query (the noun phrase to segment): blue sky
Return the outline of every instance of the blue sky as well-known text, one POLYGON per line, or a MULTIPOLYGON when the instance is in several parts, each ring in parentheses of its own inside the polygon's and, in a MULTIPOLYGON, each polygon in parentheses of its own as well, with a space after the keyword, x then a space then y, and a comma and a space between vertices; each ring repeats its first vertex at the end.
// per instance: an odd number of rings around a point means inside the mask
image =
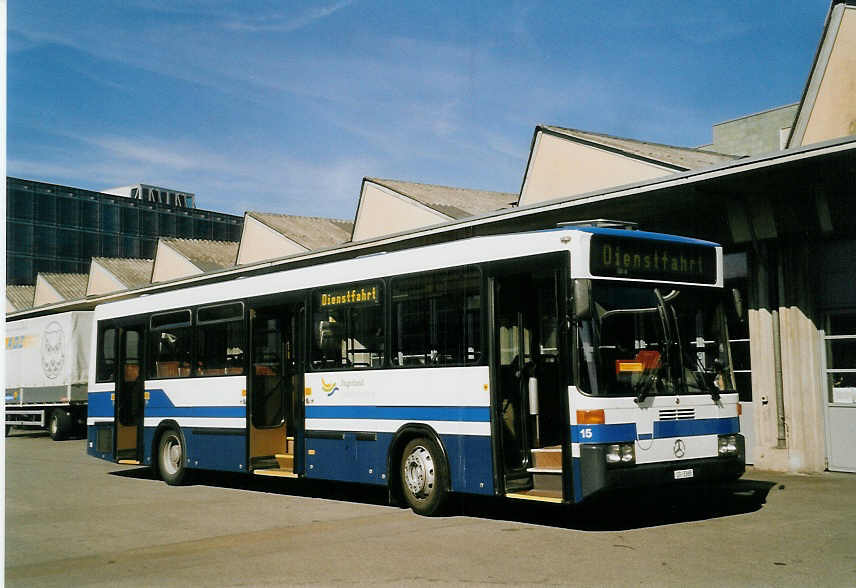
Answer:
POLYGON ((676 145, 695 146, 711 141, 711 124, 799 100, 822 30, 829 0, 649 2, 435 2, 326 0, 315 3, 278 1, 10 0, 8 7, 8 175, 93 189, 143 182, 196 192, 199 207, 242 215, 245 210, 353 218, 362 177, 367 176, 511 192, 518 192, 535 124, 545 123, 676 145))

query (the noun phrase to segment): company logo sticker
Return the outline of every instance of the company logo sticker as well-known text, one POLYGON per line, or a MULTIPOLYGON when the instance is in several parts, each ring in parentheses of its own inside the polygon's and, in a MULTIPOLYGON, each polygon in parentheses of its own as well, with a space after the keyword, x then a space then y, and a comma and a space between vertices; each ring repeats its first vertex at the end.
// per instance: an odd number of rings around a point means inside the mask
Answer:
POLYGON ((335 381, 331 382, 330 384, 326 383, 322 376, 321 381, 323 390, 327 395, 329 397, 339 390, 338 386, 337 386, 335 381))
POLYGON ((42 336, 41 349, 41 356, 43 372, 48 379, 56 379, 60 373, 65 363, 65 335, 60 323, 53 321, 46 326, 42 336))

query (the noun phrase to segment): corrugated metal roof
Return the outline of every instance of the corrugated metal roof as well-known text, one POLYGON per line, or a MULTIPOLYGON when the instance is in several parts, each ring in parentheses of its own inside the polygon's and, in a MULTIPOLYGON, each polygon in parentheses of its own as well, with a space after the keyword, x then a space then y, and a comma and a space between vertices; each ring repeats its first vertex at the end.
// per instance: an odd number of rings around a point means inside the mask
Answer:
POLYGON ((417 183, 394 180, 374 178, 366 178, 366 180, 385 187, 417 201, 454 219, 460 219, 476 215, 512 207, 517 201, 519 195, 512 193, 486 191, 417 183))
POLYGON ((178 252, 189 260, 200 269, 205 272, 232 267, 235 265, 239 243, 235 242, 192 239, 162 238, 161 241, 178 252))
POLYGON ((350 241, 353 221, 328 218, 291 215, 250 211, 246 213, 276 231, 310 250, 321 249, 350 241))
POLYGON ((113 258, 96 257, 91 259, 109 272, 128 288, 136 288, 151 283, 152 270, 154 261, 149 259, 113 258))
POLYGON ((73 300, 80 299, 85 297, 88 283, 88 274, 70 273, 38 273, 41 277, 54 287, 61 297, 66 300, 73 300))
POLYGON ((6 285, 6 298, 16 310, 22 310, 32 308, 33 306, 35 290, 35 286, 31 285, 6 285))
POLYGON ((550 125, 539 125, 539 128, 574 139, 610 148, 634 157, 652 160, 683 171, 694 169, 699 169, 724 164, 739 158, 736 156, 700 149, 674 146, 630 139, 550 125))

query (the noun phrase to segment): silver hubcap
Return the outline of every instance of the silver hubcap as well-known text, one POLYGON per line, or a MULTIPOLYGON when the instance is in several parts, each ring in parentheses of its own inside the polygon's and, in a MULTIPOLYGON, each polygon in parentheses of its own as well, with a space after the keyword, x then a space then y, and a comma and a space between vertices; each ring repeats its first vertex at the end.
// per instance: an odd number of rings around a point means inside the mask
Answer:
POLYGON ((58 417, 54 415, 53 414, 50 420, 50 433, 54 436, 57 432, 59 427, 58 426, 58 417))
POLYGON ((435 471, 433 461, 429 452, 424 446, 416 446, 406 458, 404 466, 404 474, 405 482, 412 495, 418 498, 425 498, 432 492, 435 482, 435 471))
POLYGON ((182 454, 180 442, 176 437, 171 435, 164 442, 162 450, 162 466, 167 473, 171 475, 177 473, 180 467, 182 454))

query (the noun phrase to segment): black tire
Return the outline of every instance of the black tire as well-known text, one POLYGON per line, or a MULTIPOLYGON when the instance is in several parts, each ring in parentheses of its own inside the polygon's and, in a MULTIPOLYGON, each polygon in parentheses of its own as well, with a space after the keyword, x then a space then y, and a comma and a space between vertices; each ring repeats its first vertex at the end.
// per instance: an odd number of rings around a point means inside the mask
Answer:
POLYGON ((433 440, 423 437, 419 437, 411 440, 405 447, 401 457, 400 468, 400 478, 403 495, 407 503, 415 513, 425 516, 432 516, 440 513, 445 505, 448 497, 449 479, 447 466, 441 450, 433 440))
POLYGON ((171 485, 183 485, 188 479, 188 473, 186 465, 186 449, 182 435, 176 430, 171 428, 163 431, 159 440, 156 460, 159 474, 162 480, 171 485))
POLYGON ((5 437, 9 437, 11 433, 12 427, 11 425, 6 425, 5 433, 5 437))
POLYGON ((71 415, 63 409, 56 409, 50 413, 48 421, 48 427, 51 438, 55 441, 65 440, 71 432, 73 425, 71 415))

